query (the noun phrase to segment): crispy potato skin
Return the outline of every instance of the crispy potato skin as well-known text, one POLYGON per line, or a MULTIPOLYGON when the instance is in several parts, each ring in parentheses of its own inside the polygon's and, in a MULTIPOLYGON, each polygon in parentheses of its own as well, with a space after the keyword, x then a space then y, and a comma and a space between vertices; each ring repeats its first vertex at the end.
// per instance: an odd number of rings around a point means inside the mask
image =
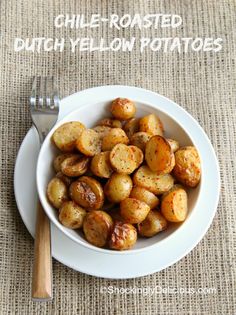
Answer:
POLYGON ((187 203, 187 194, 185 190, 181 188, 177 188, 172 190, 163 197, 161 203, 161 211, 166 220, 172 222, 181 222, 185 220, 187 215, 188 208, 187 203))
POLYGON ((67 201, 68 199, 68 195, 67 188, 64 182, 60 179, 56 177, 54 177, 49 183, 47 187, 47 195, 48 199, 53 206, 58 209, 62 206, 63 202, 67 201))
POLYGON ((146 217, 150 210, 150 207, 144 202, 134 198, 127 198, 120 202, 120 213, 121 215, 127 223, 135 224, 138 223, 142 222, 146 217))
POLYGON ((93 156, 101 152, 101 149, 102 141, 99 135, 95 130, 91 129, 85 129, 81 134, 77 140, 76 144, 76 148, 82 153, 87 156, 93 156))
POLYGON ((140 119, 136 118, 132 118, 126 122, 123 128, 127 135, 130 140, 132 136, 139 131, 139 123, 140 119))
POLYGON ((157 196, 156 196, 151 192, 144 188, 137 186, 133 188, 130 194, 130 197, 133 198, 137 199, 144 202, 152 209, 157 207, 159 203, 159 200, 157 196))
POLYGON ((64 124, 57 128, 53 134, 52 139, 56 146, 63 152, 71 152, 75 149, 76 143, 76 141, 81 134, 85 127, 83 124, 77 121, 73 121, 73 122, 64 123, 64 124))
POLYGON ((127 136, 124 131, 120 128, 113 128, 103 137, 102 144, 102 151, 111 151, 114 146, 118 144, 128 144, 129 142, 129 140, 127 136))
POLYGON ((134 155, 136 164, 136 168, 138 168, 143 162, 144 157, 143 153, 141 149, 133 145, 130 145, 129 147, 132 151, 134 155))
POLYGON ((179 148, 180 147, 178 141, 171 139, 166 139, 171 147, 173 153, 175 153, 179 148))
POLYGON ((140 131, 146 132, 149 134, 154 135, 158 135, 163 136, 163 132, 164 132, 162 123, 160 119, 155 115, 153 114, 149 114, 151 115, 144 116, 144 117, 140 119, 139 126, 140 131))
POLYGON ((114 226, 112 234, 110 239, 109 246, 111 249, 120 250, 126 250, 132 248, 135 244, 137 240, 137 232, 134 226, 128 223, 118 222, 116 222, 114 226))
POLYGON ((102 152, 94 156, 91 162, 90 168, 94 175, 95 175, 102 178, 109 178, 113 172, 110 161, 110 151, 105 151, 107 152, 102 152))
POLYGON ((138 231, 139 235, 146 237, 151 237, 162 231, 166 229, 168 224, 166 220, 159 211, 155 210, 151 210, 148 214, 144 221, 138 224, 138 231))
POLYGON ((60 154, 55 157, 53 161, 53 166, 56 173, 61 171, 61 165, 64 160, 69 157, 74 156, 74 154, 70 153, 63 153, 65 154, 60 154))
POLYGON ((103 120, 99 121, 98 125, 102 126, 106 126, 112 128, 122 128, 122 122, 120 120, 109 118, 104 118, 106 119, 101 119, 103 120))
POLYGON ((101 140, 102 140, 104 136, 108 134, 111 129, 110 127, 106 126, 102 126, 98 125, 100 126, 96 126, 93 128, 92 129, 97 132, 101 140))
POLYGON ((113 221, 109 214, 105 212, 100 210, 101 211, 95 210, 97 211, 92 211, 87 214, 83 222, 83 230, 86 238, 88 242, 98 247, 103 247, 107 244, 111 234, 113 225, 113 221))
POLYGON ((110 160, 112 167, 117 173, 126 174, 130 174, 136 169, 137 165, 136 159, 132 149, 128 146, 124 144, 120 143, 116 145, 115 145, 111 151, 110 154, 110 160))
POLYGON ((127 120, 133 118, 136 112, 136 108, 135 104, 131 100, 124 98, 118 98, 114 100, 111 105, 111 112, 114 117, 120 120, 127 120))
POLYGON ((104 192, 106 196, 109 201, 114 203, 118 203, 128 197, 132 189, 133 184, 131 179, 129 175, 123 174, 113 173, 111 177, 106 184, 104 188, 104 192))
POLYGON ((200 181, 201 174, 201 170, 200 159, 197 151, 195 147, 191 146, 187 146, 181 148, 175 152, 175 166, 173 170, 173 174, 178 181, 184 185, 192 188, 197 186, 200 181))
POLYGON ((62 206, 60 207, 59 218, 60 222, 65 226, 72 229, 78 229, 82 227, 83 221, 86 215, 86 211, 75 203, 74 201, 66 201, 68 202, 64 202, 62 206))
POLYGON ((77 154, 73 155, 73 156, 65 158, 64 160, 61 164, 61 172, 65 175, 69 177, 77 177, 82 175, 88 170, 90 159, 87 157, 77 154))
POLYGON ((151 136, 151 135, 145 132, 137 132, 133 134, 130 140, 130 144, 135 146, 139 148, 144 152, 146 147, 147 142, 150 140, 151 136))

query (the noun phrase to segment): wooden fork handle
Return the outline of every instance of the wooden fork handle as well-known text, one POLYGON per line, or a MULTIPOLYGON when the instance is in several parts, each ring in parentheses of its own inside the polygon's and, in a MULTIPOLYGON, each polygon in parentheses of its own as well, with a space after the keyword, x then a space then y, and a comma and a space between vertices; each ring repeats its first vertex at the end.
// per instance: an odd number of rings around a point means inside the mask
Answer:
POLYGON ((34 254, 33 278, 32 281, 32 299, 35 301, 47 301, 52 299, 52 268, 50 232, 50 222, 43 209, 39 201, 38 205, 37 214, 36 228, 34 254))

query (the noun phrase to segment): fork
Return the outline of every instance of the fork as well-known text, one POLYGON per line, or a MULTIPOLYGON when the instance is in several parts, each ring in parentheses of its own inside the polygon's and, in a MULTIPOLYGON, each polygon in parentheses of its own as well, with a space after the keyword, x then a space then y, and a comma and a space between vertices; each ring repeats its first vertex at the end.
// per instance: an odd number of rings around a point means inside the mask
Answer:
MULTIPOLYGON (((32 300, 37 301, 48 301, 52 299, 52 268, 51 245, 50 222, 43 209, 39 201, 38 203, 36 225, 34 252, 34 260, 32 284, 32 300)), ((33 82, 31 95, 30 98, 30 111, 32 119, 32 122, 38 133, 40 142, 41 145, 47 134, 56 122, 58 117, 60 101, 54 79, 53 77, 35 77, 33 82)))

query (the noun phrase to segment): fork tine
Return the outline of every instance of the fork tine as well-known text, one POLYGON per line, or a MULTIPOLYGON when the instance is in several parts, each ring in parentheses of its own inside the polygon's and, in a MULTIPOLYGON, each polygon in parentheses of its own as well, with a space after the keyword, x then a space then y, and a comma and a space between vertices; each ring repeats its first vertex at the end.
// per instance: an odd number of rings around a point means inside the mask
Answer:
POLYGON ((44 107, 45 103, 45 96, 46 88, 45 84, 46 82, 45 78, 41 76, 40 79, 39 93, 38 106, 42 108, 44 107))
POLYGON ((34 76, 33 84, 32 85, 32 89, 30 97, 30 102, 31 106, 35 107, 36 105, 37 89, 37 78, 38 77, 34 76))
POLYGON ((54 107, 58 109, 59 109, 59 105, 60 101, 58 90, 56 83, 54 79, 54 77, 52 77, 53 81, 53 99, 54 107))
POLYGON ((52 84, 52 77, 46 77, 45 85, 46 87, 46 91, 45 95, 46 101, 46 107, 51 108, 52 110, 53 106, 52 95, 53 91, 52 84))

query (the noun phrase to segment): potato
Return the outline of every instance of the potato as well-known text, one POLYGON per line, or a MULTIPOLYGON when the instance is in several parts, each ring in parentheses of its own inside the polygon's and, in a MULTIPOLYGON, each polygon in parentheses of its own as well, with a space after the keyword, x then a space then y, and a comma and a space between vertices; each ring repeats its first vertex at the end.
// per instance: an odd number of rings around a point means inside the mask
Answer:
POLYGON ((114 225, 113 231, 110 239, 109 246, 111 249, 120 250, 125 250, 129 249, 133 247, 137 240, 137 232, 134 226, 128 223, 118 222, 117 221, 114 225))
POLYGON ((145 154, 145 159, 150 169, 158 174, 164 174, 168 173, 172 170, 174 166, 172 162, 173 162, 173 153, 169 144, 163 137, 159 136, 153 136, 148 142, 146 145, 145 154))
POLYGON ((76 144, 76 148, 82 153, 87 156, 93 156, 101 152, 101 149, 102 141, 99 135, 95 130, 91 129, 85 129, 77 140, 76 144))
POLYGON ((72 178, 65 175, 61 172, 58 172, 56 175, 56 177, 60 179, 64 182, 67 187, 69 187, 73 180, 72 178))
POLYGON ((83 223, 83 230, 86 238, 88 242, 98 247, 103 247, 107 244, 111 234, 113 225, 113 221, 109 214, 103 211, 99 210, 100 211, 96 210, 89 212, 86 216, 83 223))
POLYGON ((97 126, 91 129, 95 130, 97 132, 101 140, 102 139, 103 139, 104 136, 108 134, 111 129, 110 127, 104 126, 97 126))
POLYGON ((109 201, 114 203, 118 203, 128 197, 132 189, 133 184, 131 179, 129 175, 123 174, 113 173, 112 175, 106 184, 104 188, 104 192, 106 196, 109 201))
POLYGON ((82 227, 83 221, 86 215, 86 211, 75 203, 74 201, 66 201, 68 202, 64 202, 60 209, 59 215, 59 219, 62 224, 67 227, 73 229, 78 229, 82 227))
POLYGON ((147 237, 151 237, 164 230, 167 228, 167 224, 168 224, 165 218, 156 210, 151 210, 148 214, 144 221, 138 224, 138 233, 142 236, 147 237))
POLYGON ((127 198, 123 200, 122 200, 120 204, 120 213, 121 215, 127 223, 135 224, 138 223, 142 222, 146 217, 150 210, 150 207, 144 202, 134 198, 127 198))
POLYGON ((68 195, 67 188, 65 184, 61 179, 54 177, 49 183, 47 187, 47 196, 50 202, 54 207, 58 209, 62 206, 63 202, 67 201, 68 199, 68 195))
POLYGON ((65 159, 74 155, 75 154, 69 153, 63 153, 65 154, 60 154, 54 158, 53 162, 53 166, 56 173, 61 171, 61 164, 65 159))
POLYGON ((136 132, 138 133, 134 133, 132 137, 131 136, 130 144, 135 146, 139 148, 143 151, 145 151, 146 143, 150 140, 151 136, 151 135, 145 132, 136 132))
POLYGON ((156 196, 151 192, 144 188, 136 186, 136 187, 133 188, 130 194, 130 197, 133 198, 137 199, 144 202, 152 209, 158 206, 159 202, 159 200, 157 196, 156 196))
POLYGON ((166 220, 172 222, 181 222, 185 220, 187 215, 188 208, 187 203, 187 195, 186 191, 182 188, 177 188, 173 190, 172 190, 164 196, 161 202, 161 211, 166 220))
POLYGON ((104 202, 104 194, 103 189, 101 185, 98 181, 91 177, 86 176, 82 176, 71 184, 69 190, 72 201, 73 200, 78 204, 81 206, 90 210, 93 209, 100 209, 102 206, 104 202))
POLYGON ((130 140, 133 135, 134 134, 139 131, 139 123, 140 119, 136 118, 132 118, 126 122, 123 128, 127 135, 130 140))
POLYGON ((102 126, 106 126, 112 128, 122 128, 122 124, 120 120, 118 120, 110 118, 104 118, 106 119, 101 119, 103 120, 99 121, 98 125, 102 126))
POLYGON ((98 154, 95 155, 92 159, 90 167, 93 174, 99 177, 105 178, 109 178, 111 175, 113 171, 110 161, 110 151, 105 151, 107 152, 102 152, 98 154))
POLYGON ((200 180, 201 174, 201 168, 200 159, 197 151, 195 147, 191 146, 187 146, 181 148, 175 152, 175 166, 173 170, 173 174, 176 179, 181 183, 189 187, 196 187, 198 184, 200 180))
POLYGON ((136 164, 136 168, 137 168, 142 164, 144 157, 143 153, 141 149, 135 146, 131 145, 129 147, 132 151, 134 155, 136 164))
POLYGON ((133 179, 134 184, 141 187, 145 188, 155 194, 162 194, 167 191, 171 189, 174 184, 174 178, 169 174, 159 175, 155 172, 151 171, 148 166, 144 165, 139 168, 135 173, 133 179))
POLYGON ((179 149, 179 145, 178 141, 171 139, 166 139, 171 147, 173 154, 175 152, 179 149))
POLYGON ((128 146, 124 144, 118 144, 113 147, 113 148, 110 153, 110 161, 113 169, 118 173, 126 174, 130 174, 135 170, 137 166, 137 162, 134 154, 131 148, 128 146))
POLYGON ((56 129, 52 136, 52 139, 56 146, 63 152, 72 152, 75 148, 77 139, 78 139, 85 127, 83 124, 77 121, 75 121, 71 122, 65 123, 56 129))
POLYGON ((158 135, 163 136, 163 132, 164 132, 162 123, 159 118, 155 115, 154 114, 150 114, 150 115, 144 117, 140 119, 139 126, 140 131, 145 132, 152 135, 158 135))
POLYGON ((118 98, 114 100, 111 105, 111 112, 114 117, 121 120, 129 120, 127 119, 133 118, 136 112, 136 107, 134 103, 130 100, 125 98, 118 98))
POLYGON ((73 155, 73 156, 65 158, 63 162, 61 164, 61 172, 65 175, 71 177, 77 177, 83 175, 88 169, 90 160, 89 158, 79 154, 78 154, 73 155))
POLYGON ((111 151, 112 149, 115 145, 120 143, 127 144, 129 143, 129 140, 127 136, 124 131, 120 128, 113 128, 103 137, 102 144, 102 151, 111 151))

